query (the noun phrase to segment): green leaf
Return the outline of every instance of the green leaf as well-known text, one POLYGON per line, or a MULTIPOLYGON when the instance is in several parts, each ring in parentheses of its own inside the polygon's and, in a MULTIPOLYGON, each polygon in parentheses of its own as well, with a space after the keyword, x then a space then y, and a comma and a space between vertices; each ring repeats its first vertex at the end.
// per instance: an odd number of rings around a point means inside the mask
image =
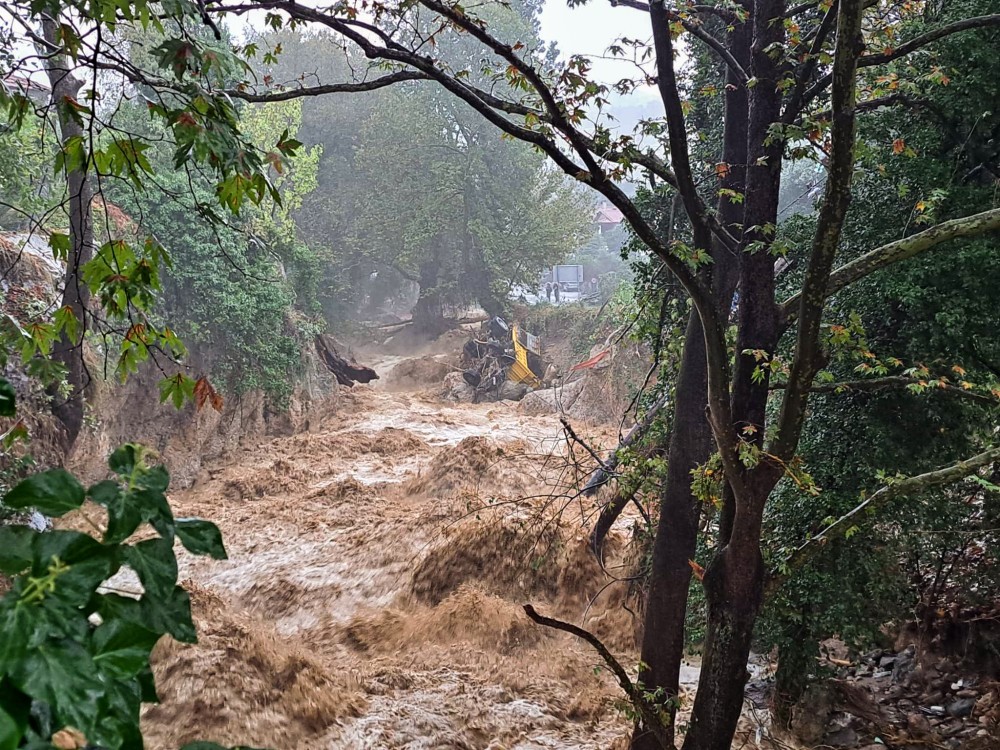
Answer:
POLYGON ((58 517, 81 506, 85 498, 84 488, 71 474, 63 469, 52 469, 31 476, 21 482, 4 498, 3 503, 11 508, 22 509, 33 507, 46 515, 58 517))
POLYGON ((33 537, 39 533, 26 526, 1 526, 0 531, 0 571, 9 575, 14 575, 21 572, 30 566, 32 559, 32 552, 31 548, 33 537))
POLYGON ((46 641, 28 652, 25 657, 10 674, 11 681, 23 692, 35 699, 47 703, 53 710, 56 717, 56 726, 74 726, 89 737, 95 722, 94 704, 102 697, 104 690, 96 668, 90 656, 79 643, 67 639, 58 641, 46 641))
POLYGON ((119 544, 129 538, 144 520, 138 504, 130 501, 130 497, 124 492, 119 483, 113 480, 105 480, 93 486, 88 490, 88 494, 94 502, 106 508, 108 512, 108 523, 104 538, 105 543, 119 544))
POLYGON ((14 687, 6 678, 0 681, 0 750, 14 750, 18 747, 27 727, 31 706, 31 700, 14 687))
POLYGON ((141 463, 143 450, 140 446, 133 444, 126 444, 121 446, 112 453, 108 460, 109 467, 116 473, 124 477, 131 477, 137 466, 141 463))
POLYGON ((8 380, 4 378, 0 378, 0 416, 9 417, 15 415, 15 407, 16 395, 13 387, 8 380))
POLYGON ((176 520, 176 534, 185 548, 190 552, 197 555, 209 555, 214 559, 221 560, 228 559, 223 543, 221 532, 215 524, 201 519, 193 518, 181 518, 176 520))
POLYGON ((190 597, 184 589, 177 585, 167 598, 156 598, 145 596, 138 600, 114 594, 101 595, 98 608, 98 612, 105 621, 115 618, 119 618, 142 625, 153 632, 168 633, 180 642, 193 643, 198 641, 190 610, 190 597))
POLYGON ((10 591, 0 602, 0 674, 9 673, 13 666, 21 661, 27 652, 28 645, 34 632, 34 624, 32 614, 27 606, 19 605, 15 591, 10 591))
POLYGON ((145 703, 160 703, 159 698, 156 692, 155 681, 151 668, 148 665, 136 675, 136 681, 139 688, 140 696, 140 700, 145 703))
POLYGON ((125 560, 138 576, 147 595, 154 599, 169 597, 176 584, 178 572, 172 541, 164 539, 154 539, 141 542, 131 547, 124 548, 125 560))
POLYGON ((139 624, 116 619, 112 619, 98 627, 93 633, 92 648, 95 663, 99 669, 117 679, 128 679, 136 676, 148 666, 150 654, 161 635, 151 631, 139 624))
POLYGON ((58 530, 36 535, 33 541, 34 562, 32 571, 35 576, 44 575, 55 558, 69 567, 56 578, 54 596, 75 607, 83 606, 91 597, 98 586, 115 572, 118 566, 115 557, 115 548, 105 546, 86 534, 65 530, 58 530))

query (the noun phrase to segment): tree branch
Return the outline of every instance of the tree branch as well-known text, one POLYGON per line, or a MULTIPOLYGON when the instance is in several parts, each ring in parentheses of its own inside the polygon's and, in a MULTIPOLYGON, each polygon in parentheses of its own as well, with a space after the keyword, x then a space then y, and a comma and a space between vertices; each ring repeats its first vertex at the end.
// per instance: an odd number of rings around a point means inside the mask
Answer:
POLYGON ((262 103, 284 101, 298 98, 311 97, 337 93, 357 93, 373 91, 391 85, 406 81, 421 80, 430 80, 429 76, 421 72, 408 70, 396 72, 367 81, 290 88, 278 91, 270 91, 266 93, 258 93, 240 89, 226 90, 227 94, 235 98, 254 103, 262 103))
POLYGON ((599 639, 587 630, 573 624, 541 615, 529 604, 524 604, 523 608, 528 617, 536 624, 569 633, 585 641, 594 648, 617 679, 619 684, 643 719, 644 725, 652 731, 663 748, 673 748, 661 715, 662 709, 654 704, 639 687, 633 683, 622 665, 599 639))
POLYGON ((809 390, 821 363, 820 333, 828 283, 851 197, 856 129, 856 83, 857 57, 861 44, 861 23, 863 0, 840 0, 838 7, 836 48, 833 69, 832 118, 830 157, 824 199, 820 209, 811 256, 799 300, 799 322, 794 355, 773 443, 768 451, 782 461, 790 460, 798 443, 804 421, 809 390))
MULTIPOLYGON (((679 22, 683 28, 700 40, 718 54, 718 55, 736 75, 742 84, 746 84, 749 80, 748 74, 736 59, 729 51, 722 42, 706 31, 699 22, 693 21, 690 16, 681 15, 675 11, 667 10, 667 17, 672 22, 679 22)), ((650 4, 637 0, 610 0, 612 7, 623 6, 650 13, 650 4)))
MULTIPOLYGON (((828 279, 825 296, 831 296, 847 286, 875 272, 895 263, 915 256, 944 242, 954 239, 973 236, 1000 229, 1000 207, 962 218, 947 221, 916 234, 884 245, 836 269, 828 279)), ((796 294, 782 303, 782 310, 790 322, 796 318, 795 308, 800 304, 801 294, 796 294)))
MULTIPOLYGON (((812 393, 838 393, 844 391, 870 392, 899 387, 907 387, 912 385, 927 386, 928 390, 936 392, 942 391, 993 406, 1000 404, 1000 399, 988 395, 965 389, 950 383, 945 383, 933 378, 923 379, 905 376, 885 376, 887 377, 863 379, 830 383, 814 384, 808 389, 812 393)), ((778 390, 785 389, 786 383, 770 384, 770 390, 778 390)))
MULTIPOLYGON (((1000 26, 1000 14, 993 14, 965 19, 946 25, 918 36, 888 52, 862 56, 858 61, 858 68, 871 67, 887 63, 909 54, 938 40, 956 33, 972 29, 1000 26)), ((820 78, 807 90, 803 97, 803 102, 809 102, 825 89, 832 82, 832 72, 820 78)))
POLYGON ((881 488, 821 532, 801 545, 786 558, 781 565, 782 572, 773 575, 767 585, 767 593, 772 594, 794 568, 801 566, 821 550, 831 539, 844 535, 851 526, 850 522, 864 513, 873 512, 891 500, 906 495, 959 481, 1000 460, 1000 445, 944 468, 901 480, 894 481, 881 488))

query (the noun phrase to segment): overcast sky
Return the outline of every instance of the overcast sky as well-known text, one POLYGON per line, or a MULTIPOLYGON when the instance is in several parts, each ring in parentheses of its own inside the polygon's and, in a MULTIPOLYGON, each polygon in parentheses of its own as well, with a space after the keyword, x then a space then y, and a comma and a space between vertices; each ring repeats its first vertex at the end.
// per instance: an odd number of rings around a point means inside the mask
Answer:
MULTIPOLYGON (((547 0, 541 16, 542 37, 547 41, 555 41, 563 55, 580 54, 592 56, 594 77, 604 83, 612 83, 620 79, 634 77, 638 71, 630 61, 599 59, 618 38, 625 37, 646 41, 650 38, 648 14, 625 7, 612 7, 608 0, 591 0, 585 5, 572 8, 567 6, 566 0, 547 0)), ((636 98, 651 99, 656 94, 650 90, 636 92, 636 98)))

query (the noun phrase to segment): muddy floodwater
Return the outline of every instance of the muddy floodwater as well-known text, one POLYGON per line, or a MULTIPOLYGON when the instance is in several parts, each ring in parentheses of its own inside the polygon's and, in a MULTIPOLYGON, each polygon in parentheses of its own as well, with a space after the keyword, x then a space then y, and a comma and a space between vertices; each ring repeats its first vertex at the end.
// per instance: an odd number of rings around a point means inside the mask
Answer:
POLYGON ((425 394, 358 387, 346 394, 340 408, 308 432, 270 440, 208 470, 195 487, 171 496, 177 514, 212 518, 222 529, 230 560, 219 562, 181 555, 181 576, 192 593, 199 644, 161 643, 154 656, 161 701, 143 716, 150 746, 166 750, 196 739, 280 750, 314 748, 609 748, 627 734, 628 722, 614 704, 620 694, 589 648, 566 635, 536 627, 523 613, 522 604, 586 625, 633 665, 633 623, 624 583, 613 585, 587 550, 581 518, 594 510, 568 499, 579 476, 567 459, 566 443, 556 416, 523 417, 512 404, 447 404, 425 394))

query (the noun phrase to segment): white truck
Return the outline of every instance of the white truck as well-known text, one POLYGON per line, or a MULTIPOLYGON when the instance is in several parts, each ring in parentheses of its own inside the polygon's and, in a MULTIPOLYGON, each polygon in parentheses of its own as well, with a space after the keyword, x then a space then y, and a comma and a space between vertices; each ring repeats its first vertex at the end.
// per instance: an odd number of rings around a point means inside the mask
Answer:
POLYGON ((582 265, 557 265, 552 267, 552 281, 558 283, 563 291, 574 292, 580 292, 583 290, 584 278, 584 269, 582 265))

